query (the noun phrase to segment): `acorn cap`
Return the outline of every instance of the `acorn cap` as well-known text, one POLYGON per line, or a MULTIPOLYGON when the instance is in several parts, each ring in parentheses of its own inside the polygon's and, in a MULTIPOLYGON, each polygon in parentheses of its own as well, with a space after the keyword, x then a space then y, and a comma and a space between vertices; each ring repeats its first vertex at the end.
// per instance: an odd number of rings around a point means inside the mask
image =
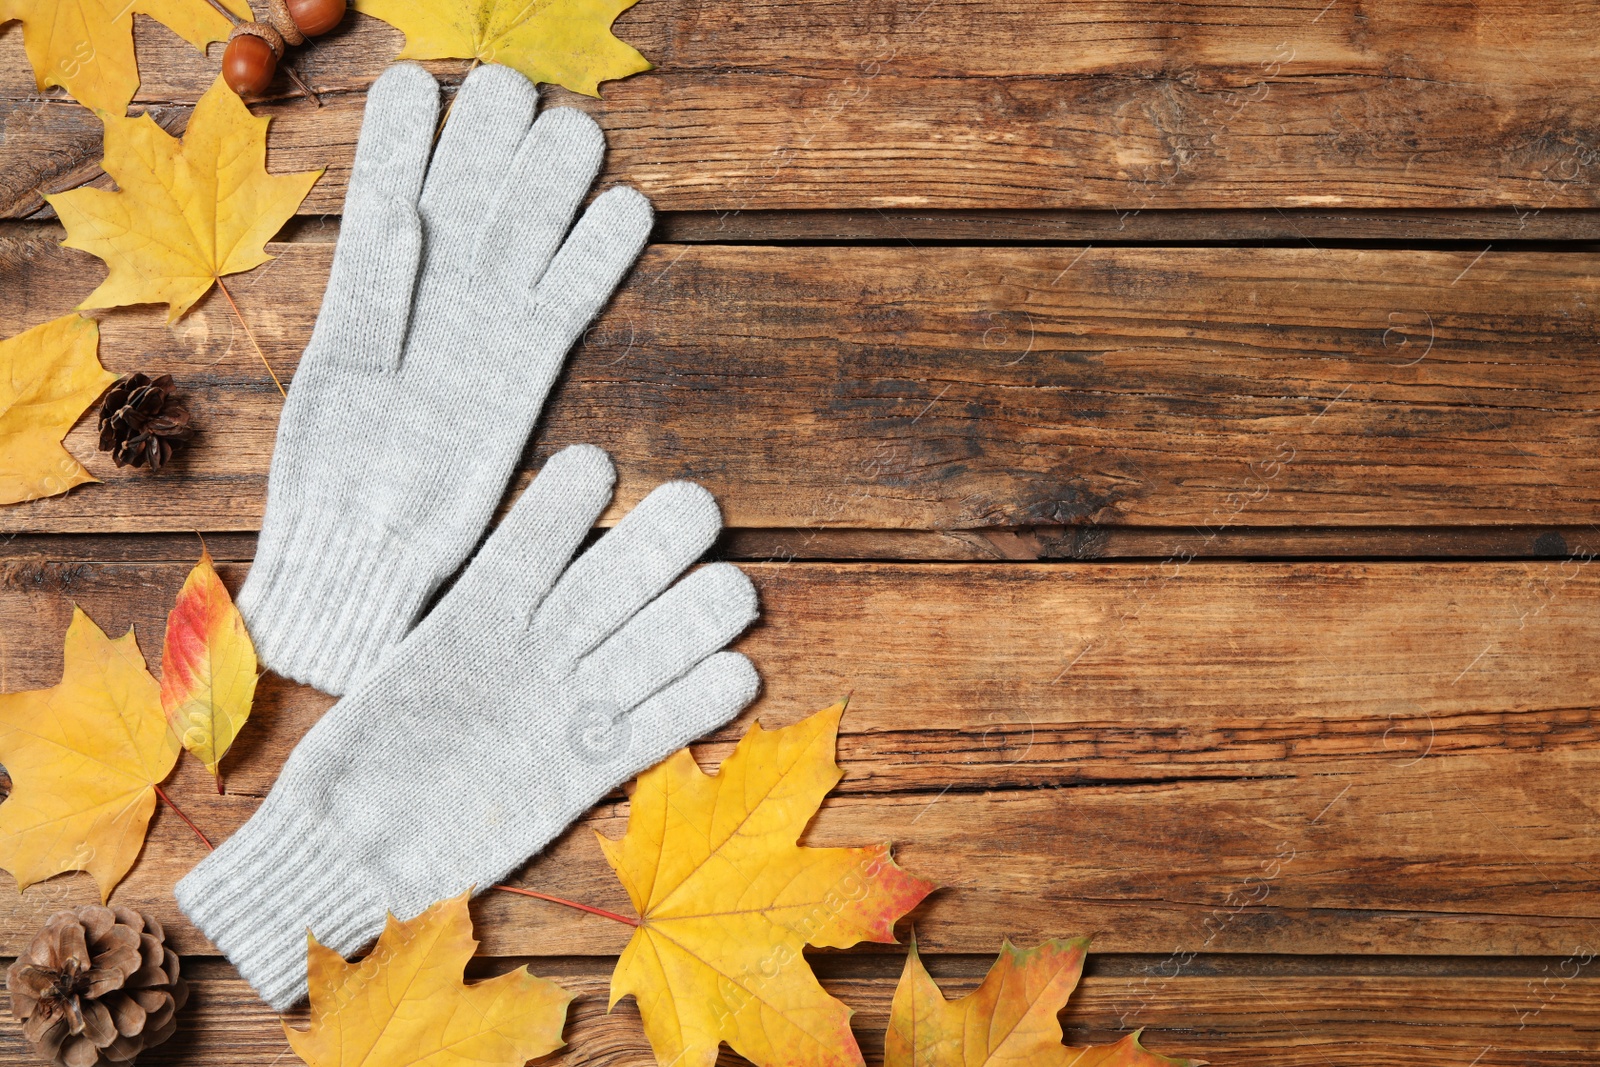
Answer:
POLYGON ((266 0, 268 21, 288 44, 297 46, 305 43, 307 39, 294 20, 284 0, 266 0))
POLYGON ((241 23, 235 26, 229 35, 228 41, 244 35, 255 36, 266 42, 272 50, 275 57, 281 59, 285 50, 285 38, 275 27, 267 23, 253 21, 241 23))

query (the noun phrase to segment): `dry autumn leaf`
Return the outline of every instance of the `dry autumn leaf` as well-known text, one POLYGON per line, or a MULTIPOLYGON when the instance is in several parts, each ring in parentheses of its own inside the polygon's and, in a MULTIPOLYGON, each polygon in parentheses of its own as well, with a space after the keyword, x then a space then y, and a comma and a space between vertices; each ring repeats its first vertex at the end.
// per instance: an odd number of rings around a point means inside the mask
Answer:
POLYGON ((804 946, 845 948, 864 940, 893 943, 893 924, 935 888, 898 868, 886 844, 862 848, 812 848, 797 846, 802 831, 843 773, 833 759, 842 702, 789 727, 769 732, 755 724, 713 777, 702 772, 685 749, 638 777, 626 834, 620 841, 599 840, 641 919, 613 975, 610 1004, 631 993, 638 1001, 647 1035, 659 1062, 677 1067, 711 1067, 721 1041, 758 1065, 861 1065, 861 1054, 849 1025, 851 1010, 823 990, 802 955, 804 946))
POLYGON ((117 377, 103 369, 97 357, 98 324, 74 312, 0 342, 0 505, 59 494, 77 485, 96 480, 59 443, 79 417, 117 377))
POLYGON ((400 922, 391 915, 374 949, 360 964, 347 962, 308 935, 311 1026, 306 1032, 283 1025, 294 1052, 311 1067, 346 1067, 355 1063, 388 1067, 516 1067, 559 1048, 571 994, 524 968, 469 986, 462 983, 463 971, 477 945, 467 907, 468 893, 436 904, 411 921, 400 922))
MULTIPOLYGON (((0 25, 11 20, 22 20, 24 46, 35 73, 37 87, 61 86, 84 106, 122 116, 139 84, 132 33, 134 12, 154 17, 203 52, 209 43, 225 40, 231 29, 230 21, 204 0, 0 0, 0 25)), ((245 0, 221 0, 230 11, 247 21, 253 16, 245 0)))
POLYGON ((162 660, 161 699, 166 716, 185 748, 201 760, 222 789, 218 766, 250 714, 257 678, 257 656, 240 614, 216 572, 206 550, 188 576, 168 617, 162 660))
POLYGON ((254 117, 220 77, 199 101, 181 142, 167 134, 147 114, 132 118, 106 118, 104 167, 120 186, 118 191, 84 188, 47 196, 67 230, 66 246, 90 252, 108 263, 109 276, 79 307, 88 309, 143 303, 168 303, 170 323, 183 314, 222 276, 247 270, 270 260, 263 246, 292 215, 323 171, 271 176, 265 169, 267 118, 254 117))
POLYGON ((553 83, 590 96, 599 96, 599 83, 651 69, 651 64, 637 50, 615 37, 609 29, 616 18, 638 0, 549 0, 540 4, 521 0, 353 0, 355 9, 390 23, 407 35, 398 59, 471 59, 510 66, 535 82, 553 83))
POLYGON ((63 680, 47 689, 0 695, 0 761, 10 774, 14 791, 0 806, 0 866, 14 875, 20 889, 64 871, 86 870, 95 878, 105 901, 139 854, 157 798, 157 786, 174 767, 179 749, 161 709, 159 686, 146 668, 133 631, 113 641, 77 607, 65 638, 63 680))
POLYGON ((1199 1067, 1204 1061, 1167 1058, 1143 1049, 1137 1031, 1108 1046, 1066 1047, 1058 1015, 1079 983, 1089 939, 1050 940, 1032 949, 1019 950, 1007 942, 980 986, 964 997, 948 1002, 921 963, 914 941, 894 997, 885 1048, 885 1067, 1009 1067, 1018 1063, 1036 1067, 1199 1067))

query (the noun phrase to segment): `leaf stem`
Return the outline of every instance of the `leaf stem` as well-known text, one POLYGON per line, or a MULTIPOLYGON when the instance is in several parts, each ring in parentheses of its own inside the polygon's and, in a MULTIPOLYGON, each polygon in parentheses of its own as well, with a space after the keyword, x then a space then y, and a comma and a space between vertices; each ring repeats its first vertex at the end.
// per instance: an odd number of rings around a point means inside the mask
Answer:
POLYGON ((158 783, 153 786, 159 798, 171 808, 177 815, 199 838, 209 850, 214 850, 214 847, 197 825, 178 807, 164 791, 158 783))
POLYGON ((535 898, 562 905, 609 919, 633 927, 638 927, 639 921, 614 912, 583 904, 559 897, 503 884, 496 884, 492 888, 506 892, 535 898))
POLYGON ((233 25, 239 25, 244 21, 217 0, 207 0, 208 3, 220 13, 233 25))
POLYGON ((232 308, 241 325, 282 396, 286 399, 286 392, 249 327, 232 295, 220 276, 216 280, 219 287, 232 308))
POLYGON ((324 106, 318 94, 303 77, 292 63, 286 62, 283 66, 284 74, 319 108, 324 106))

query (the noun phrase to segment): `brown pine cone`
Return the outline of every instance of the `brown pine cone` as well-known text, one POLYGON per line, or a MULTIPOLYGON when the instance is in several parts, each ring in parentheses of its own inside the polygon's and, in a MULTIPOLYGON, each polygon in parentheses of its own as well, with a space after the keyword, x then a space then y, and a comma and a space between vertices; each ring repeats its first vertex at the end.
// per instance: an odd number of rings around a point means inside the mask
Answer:
POLYGON ((187 409, 171 397, 174 387, 172 375, 163 375, 153 380, 142 372, 121 378, 112 387, 103 401, 99 423, 99 450, 111 452, 116 466, 141 466, 148 462, 152 470, 159 470, 171 457, 174 445, 190 440, 194 434, 187 409))
POLYGON ((54 913, 21 956, 6 971, 12 1014, 22 1022, 24 1034, 40 1055, 61 1067, 96 1067, 101 1064, 127 1063, 145 1049, 167 1040, 176 1030, 175 1014, 187 1000, 188 986, 179 973, 178 955, 164 945, 164 931, 156 920, 125 907, 87 905, 54 913))

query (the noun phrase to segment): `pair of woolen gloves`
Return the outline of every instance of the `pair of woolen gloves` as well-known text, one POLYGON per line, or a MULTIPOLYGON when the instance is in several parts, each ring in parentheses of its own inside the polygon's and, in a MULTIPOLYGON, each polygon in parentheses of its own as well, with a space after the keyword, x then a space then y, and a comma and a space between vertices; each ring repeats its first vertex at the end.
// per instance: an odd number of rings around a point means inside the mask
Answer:
POLYGON ((606 191, 571 224, 600 167, 605 141, 595 122, 574 109, 537 110, 535 87, 509 67, 483 66, 466 78, 435 146, 440 90, 420 66, 396 65, 379 77, 369 96, 326 297, 282 412, 257 556, 237 601, 266 666, 342 698, 299 742, 255 816, 177 885, 178 904, 271 1006, 285 1009, 307 992, 307 929, 325 946, 348 956, 381 932, 388 912, 407 920, 441 899, 500 881, 617 785, 736 715, 755 698, 759 679, 746 657, 723 649, 757 617, 756 591, 739 569, 722 562, 687 572, 721 531, 720 511, 708 491, 688 481, 662 484, 589 549, 573 558, 612 496, 615 473, 604 451, 577 444, 553 456, 486 540, 482 540, 567 352, 643 249, 653 218, 647 199, 626 186, 606 191))

